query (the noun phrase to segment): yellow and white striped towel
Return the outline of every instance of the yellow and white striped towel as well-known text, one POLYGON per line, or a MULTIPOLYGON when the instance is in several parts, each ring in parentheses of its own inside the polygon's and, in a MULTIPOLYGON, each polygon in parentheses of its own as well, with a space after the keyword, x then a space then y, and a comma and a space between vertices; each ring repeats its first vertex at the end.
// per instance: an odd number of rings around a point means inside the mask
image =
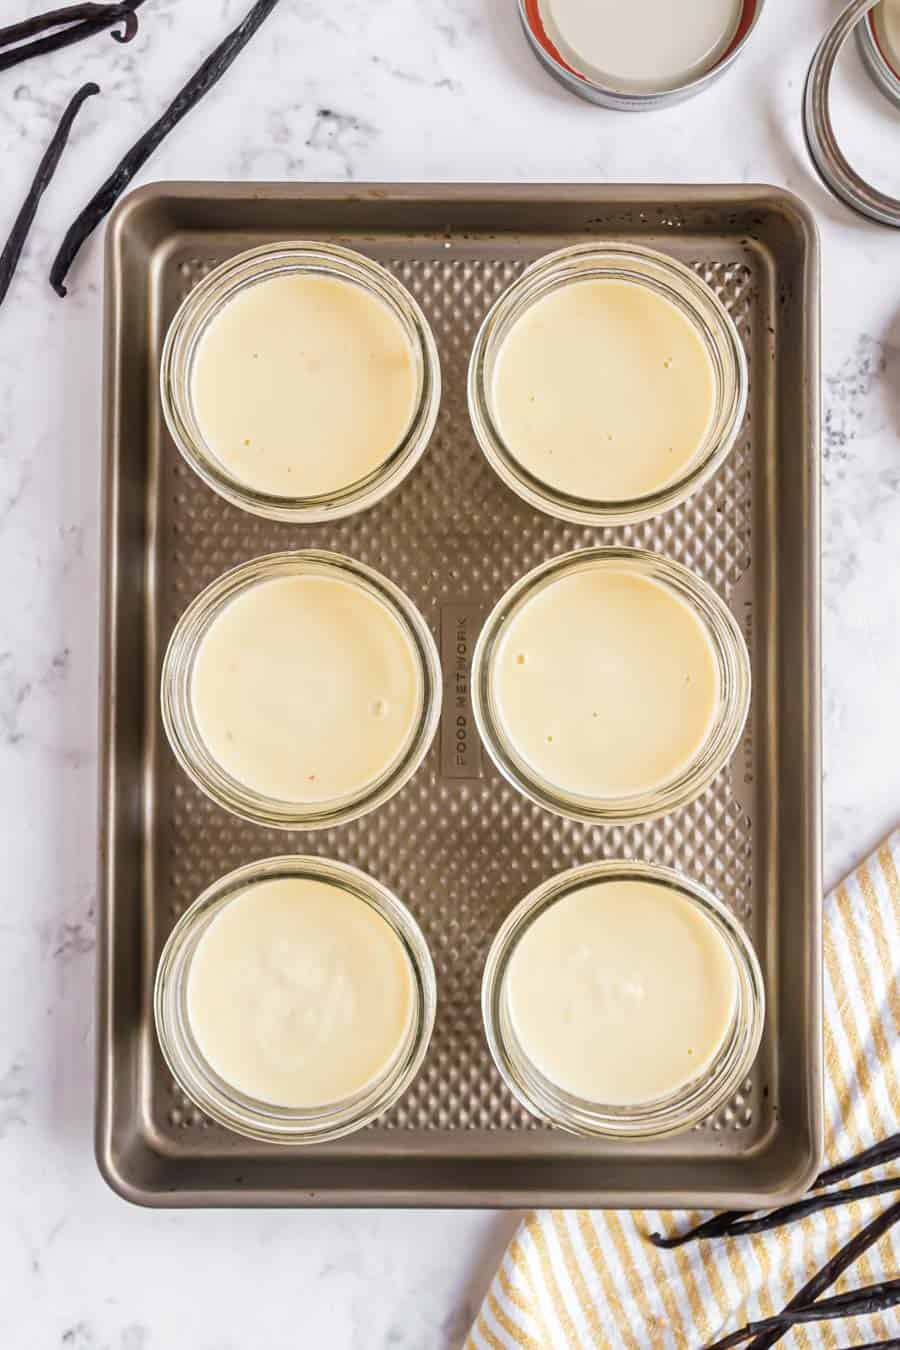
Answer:
MULTIPOLYGON (((860 1200, 765 1234, 690 1244, 676 1250, 658 1250, 645 1239, 648 1232, 677 1232, 706 1216, 656 1212, 542 1212, 529 1214, 510 1244, 466 1343, 466 1350, 693 1350, 752 1320, 777 1314, 817 1269, 896 1196, 860 1200)), ((825 901, 825 1142, 827 1166, 843 1160, 900 1128, 900 828, 825 901)), ((900 1336, 900 1308, 882 1314, 793 1329, 779 1344, 787 1350, 837 1349, 900 1336)), ((836 1293, 900 1275, 900 1230, 896 1225, 827 1292, 836 1293)), ((847 1184, 876 1179, 886 1169, 875 1169, 847 1184)))

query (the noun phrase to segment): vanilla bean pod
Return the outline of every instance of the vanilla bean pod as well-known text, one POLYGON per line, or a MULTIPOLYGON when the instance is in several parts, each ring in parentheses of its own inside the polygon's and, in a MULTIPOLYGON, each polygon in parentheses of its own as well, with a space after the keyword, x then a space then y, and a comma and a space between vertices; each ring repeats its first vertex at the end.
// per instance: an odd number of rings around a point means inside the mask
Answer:
POLYGON ((781 1314, 748 1323, 743 1327, 710 1345, 707 1350, 730 1350, 760 1333, 775 1331, 784 1334, 794 1326, 849 1317, 872 1315, 900 1304, 900 1280, 892 1280, 793 1308, 785 1309, 781 1314))
MULTIPOLYGON (((760 1219, 752 1219, 749 1211, 724 1211, 680 1234, 669 1237, 658 1233, 651 1234, 648 1240, 661 1249, 672 1249, 694 1240, 761 1232, 815 1212, 849 1201, 890 1192, 900 1186, 900 1179, 893 1177, 837 1193, 835 1198, 808 1197, 792 1206, 785 1206, 760 1219)), ((866 1170, 885 1164, 900 1156, 900 1134, 895 1134, 820 1173, 813 1184, 812 1191, 817 1192, 866 1170)))
POLYGON ((6 296, 42 196, 52 179, 68 139, 74 121, 82 105, 87 98, 100 92, 99 87, 91 82, 83 85, 72 97, 61 118, 39 165, 27 195, 15 221, 6 244, 0 254, 0 305, 6 296))
POLYGON ((123 3, 93 4, 79 4, 68 6, 0 28, 0 72, 13 68, 32 58, 58 50, 82 41, 123 21, 122 30, 111 35, 119 42, 131 41, 138 29, 137 10, 145 0, 123 0, 123 3))
POLYGON ((66 295, 65 278, 82 244, 102 221, 139 171, 164 139, 221 78, 277 5, 280 0, 257 0, 240 24, 219 44, 182 88, 162 115, 130 149, 76 218, 65 236, 50 271, 50 283, 60 296, 66 295))

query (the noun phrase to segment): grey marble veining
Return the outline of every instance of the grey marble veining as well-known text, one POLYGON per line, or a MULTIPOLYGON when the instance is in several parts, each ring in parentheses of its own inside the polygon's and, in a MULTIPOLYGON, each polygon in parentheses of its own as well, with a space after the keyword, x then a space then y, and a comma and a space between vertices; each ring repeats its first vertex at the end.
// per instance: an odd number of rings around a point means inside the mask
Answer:
MULTIPOLYGON (((458 1346, 515 1216, 456 1213, 153 1213, 131 1210, 106 1191, 93 1165, 91 1146, 96 880, 96 712, 100 398, 101 238, 95 235, 72 270, 69 298, 57 301, 46 280, 53 253, 75 211, 244 7, 247 0, 147 0, 135 43, 122 47, 106 36, 0 75, 0 234, 4 234, 67 97, 85 79, 96 79, 104 92, 84 106, 0 317, 0 793, 5 883, 0 918, 0 1265, 0 1343, 15 1350, 306 1350, 446 1350, 458 1346)), ((799 192, 818 213, 824 252, 824 472, 826 876, 832 882, 900 817, 900 570, 900 236, 856 220, 823 192, 808 171, 799 123, 800 92, 810 50, 835 9, 830 0, 768 5, 757 35, 733 72, 696 101, 646 117, 605 112, 573 100, 540 69, 522 39, 513 0, 285 0, 223 82, 160 149, 141 178, 194 178, 773 181, 799 192)), ((872 147, 900 130, 898 116, 868 91, 851 52, 840 112, 849 137, 872 147)), ((45 4, 10 0, 9 11, 38 12, 45 4)))

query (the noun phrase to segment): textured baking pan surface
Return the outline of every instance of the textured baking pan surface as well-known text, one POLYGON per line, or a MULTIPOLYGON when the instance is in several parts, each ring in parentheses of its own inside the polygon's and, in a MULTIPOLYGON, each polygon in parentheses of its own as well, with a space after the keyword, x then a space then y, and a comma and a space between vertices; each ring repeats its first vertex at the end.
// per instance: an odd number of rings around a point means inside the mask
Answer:
POLYGON ((797 200, 775 189, 742 187, 390 186, 177 184, 144 187, 123 201, 107 230, 101 912, 97 1153, 103 1175, 128 1199, 154 1205, 500 1205, 756 1207, 805 1188, 817 1166, 821 1129, 818 400, 818 255, 814 226, 797 200), (286 1150, 247 1142, 204 1119, 175 1087, 156 1046, 151 1007, 154 966, 175 919, 208 884, 239 864, 281 852, 317 852, 358 865, 392 888, 414 911, 430 943, 438 978, 438 1016, 431 1048, 418 1079, 385 1119, 328 1147, 286 1150), (632 857, 669 864, 706 884, 734 908, 756 945, 766 980, 768 1011, 761 1052, 751 1076, 724 1110, 689 1133, 651 1144, 584 1141, 539 1123, 516 1104, 493 1068, 481 1028, 479 990, 485 953, 503 917, 527 891, 554 872, 599 857, 632 857), (304 527, 267 522, 224 503, 185 466, 164 429, 156 377, 163 334, 179 302, 210 268, 248 246, 288 238, 338 241, 380 260, 410 288, 433 325, 441 357, 445 393, 435 436, 421 463, 398 491, 370 511, 330 524, 304 527), (503 487, 476 447, 466 411, 466 370, 473 334, 490 304, 530 261, 551 249, 588 238, 640 242, 684 260, 709 282, 728 308, 745 345, 751 374, 748 416, 734 451, 716 477, 682 507, 637 526, 601 530, 568 525, 533 511, 503 487), (422 768, 394 800, 362 820, 323 833, 284 833, 241 822, 212 805, 178 769, 163 737, 158 711, 159 667, 173 624, 194 595, 228 567, 267 551, 304 547, 337 549, 383 571, 412 596, 440 642, 445 680, 443 726, 422 768), (501 778, 478 743, 467 695, 468 665, 480 622, 500 593, 529 567, 572 548, 613 541, 651 548, 682 561, 711 583, 733 608, 750 645, 755 689, 748 731, 731 764, 692 806, 654 822, 623 829, 566 823, 530 804, 501 778))

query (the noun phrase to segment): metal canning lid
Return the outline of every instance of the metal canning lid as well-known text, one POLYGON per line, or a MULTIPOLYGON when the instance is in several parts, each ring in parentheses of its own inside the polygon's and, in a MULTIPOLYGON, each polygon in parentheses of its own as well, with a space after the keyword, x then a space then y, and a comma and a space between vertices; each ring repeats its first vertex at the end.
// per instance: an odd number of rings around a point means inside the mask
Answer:
POLYGON ((571 60, 567 60, 551 38, 541 10, 541 0, 518 0, 519 15, 528 41, 539 60, 558 81, 575 94, 598 105, 624 111, 640 111, 670 106, 693 96, 710 85, 731 65, 745 46, 761 15, 766 0, 742 0, 737 24, 724 50, 715 53, 708 67, 690 75, 682 84, 637 88, 629 81, 601 80, 577 69, 571 60))
POLYGON ((803 118, 806 141, 813 164, 826 186, 843 202, 858 213, 879 223, 900 228, 900 200, 868 183, 851 165, 838 144, 831 116, 830 102, 831 84, 837 59, 851 34, 856 31, 866 66, 884 92, 900 105, 900 79, 886 59, 884 42, 879 39, 880 28, 873 14, 882 0, 851 0, 822 39, 810 65, 804 93, 803 118))
POLYGON ((857 25, 856 34, 859 49, 865 65, 880 89, 894 104, 900 107, 900 48, 894 46, 888 27, 887 9, 889 4, 893 6, 898 28, 897 39, 900 43, 900 3, 896 0, 883 0, 865 16, 865 20, 857 25))

